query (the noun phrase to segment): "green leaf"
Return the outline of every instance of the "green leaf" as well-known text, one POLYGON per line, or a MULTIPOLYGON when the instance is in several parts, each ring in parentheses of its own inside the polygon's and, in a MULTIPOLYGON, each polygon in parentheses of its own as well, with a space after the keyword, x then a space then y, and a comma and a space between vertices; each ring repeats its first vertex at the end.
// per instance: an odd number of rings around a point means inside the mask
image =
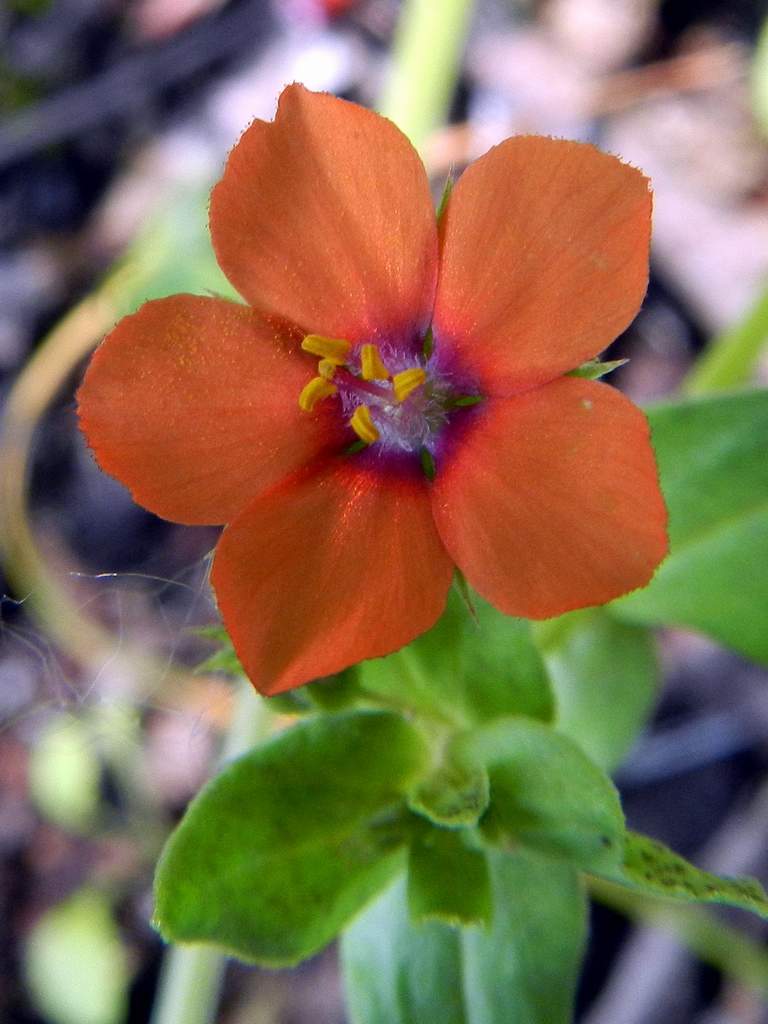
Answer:
POLYGON ((586 942, 587 919, 586 900, 578 874, 569 866, 521 853, 506 855, 497 853, 491 857, 494 903, 493 927, 487 931, 475 929, 464 931, 462 938, 464 969, 465 1000, 470 1009, 469 1024, 571 1024, 577 980, 586 942))
POLYGON ((402 650, 387 657, 363 662, 357 669, 359 686, 372 696, 463 727, 507 714, 520 714, 548 721, 553 715, 553 700, 545 669, 526 622, 503 615, 478 596, 472 595, 477 619, 472 617, 458 593, 452 588, 445 613, 435 627, 402 650))
POLYGON ((365 903, 383 887, 403 864, 399 806, 405 793, 425 767, 427 752, 419 735, 401 716, 387 712, 353 712, 305 720, 227 766, 195 799, 164 850, 157 872, 155 923, 167 940, 211 942, 244 959, 271 965, 293 964, 321 949, 365 903))
POLYGON ((629 750, 651 710, 658 683, 659 669, 654 640, 648 629, 617 621, 600 608, 576 612, 538 625, 535 629, 555 693, 556 705, 555 723, 558 730, 573 738, 596 763, 607 771, 614 769, 629 750))
POLYGON ((649 413, 665 497, 669 508, 671 552, 648 587, 611 604, 611 610, 626 620, 649 624, 666 623, 694 627, 755 660, 768 661, 768 633, 765 610, 768 605, 768 459, 765 452, 768 435, 768 390, 728 396, 692 400, 656 408, 649 413))
POLYGON ((348 1008, 352 1024, 426 1024, 433 1021, 442 1024, 467 1024, 463 999, 460 931, 442 923, 427 922, 419 926, 412 924, 408 910, 405 878, 400 878, 346 930, 342 938, 341 953, 348 1008))
POLYGON ((494 912, 492 928, 456 929, 441 923, 412 924, 407 913, 405 887, 400 880, 353 924, 343 937, 341 949, 348 1003, 353 1024, 516 1024, 570 1024, 574 994, 586 936, 586 901, 576 872, 568 866, 522 853, 508 854, 492 853, 490 857, 494 912))
POLYGON ((428 826, 416 831, 410 844, 408 864, 408 903, 411 916, 416 924, 429 919, 441 920, 448 924, 459 925, 488 924, 492 915, 492 902, 489 871, 485 852, 471 844, 471 837, 466 829, 453 830, 428 826))
POLYGON ((28 987, 35 1005, 51 1024, 118 1024, 125 1019, 129 978, 127 959, 109 904, 101 894, 91 889, 83 889, 42 916, 31 929, 25 953, 25 971, 28 987))
POLYGON ((641 834, 626 832, 624 863, 612 872, 597 872, 602 876, 646 895, 685 902, 698 902, 724 904, 752 911, 764 918, 768 918, 768 897, 759 882, 752 878, 719 876, 699 869, 661 843, 641 834))
POLYGON ((618 795, 610 780, 573 742, 550 727, 531 720, 507 718, 479 728, 457 739, 453 746, 456 761, 483 766, 488 772, 490 783, 490 805, 480 824, 490 841, 514 847, 520 844, 535 850, 567 859, 579 867, 596 869, 614 866, 621 861, 624 829, 623 816, 618 795))

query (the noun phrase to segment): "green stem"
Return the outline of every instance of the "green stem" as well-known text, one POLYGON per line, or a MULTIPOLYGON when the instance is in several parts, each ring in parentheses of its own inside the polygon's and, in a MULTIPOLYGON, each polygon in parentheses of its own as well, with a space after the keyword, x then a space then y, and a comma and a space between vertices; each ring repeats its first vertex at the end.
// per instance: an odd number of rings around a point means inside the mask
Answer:
MULTIPOLYGON (((218 949, 204 945, 170 946, 166 951, 157 995, 150 1024, 212 1024, 215 1018, 226 958, 218 949)), ((221 752, 221 761, 225 762, 250 748, 267 734, 271 715, 265 702, 257 696, 249 682, 243 680, 238 684, 231 724, 221 752)))
POLYGON ((768 953, 757 943, 701 907, 666 903, 633 893, 609 882, 591 877, 589 881, 590 894, 601 903, 618 911, 633 920, 671 932, 699 959, 715 967, 724 974, 763 994, 768 993, 768 953))
POLYGON ((758 361, 768 344, 768 290, 766 288, 739 323, 725 331, 711 343, 690 372, 684 384, 684 392, 695 395, 731 389, 748 384, 758 361))
POLYGON ((379 105, 380 112, 395 122, 417 148, 421 148, 429 134, 444 122, 452 99, 467 32, 475 0, 405 0, 394 42, 392 67, 379 105))

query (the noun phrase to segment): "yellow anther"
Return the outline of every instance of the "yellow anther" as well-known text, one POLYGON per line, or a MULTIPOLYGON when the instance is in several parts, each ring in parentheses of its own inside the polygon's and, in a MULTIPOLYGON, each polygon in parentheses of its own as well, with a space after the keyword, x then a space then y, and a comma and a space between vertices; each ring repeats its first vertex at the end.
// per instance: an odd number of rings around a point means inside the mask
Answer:
POLYGON ((364 344, 361 349, 360 355, 361 361, 361 373, 364 380, 384 380, 389 378, 389 372, 386 367, 381 358, 378 348, 375 344, 364 344))
POLYGON ((321 376, 317 376, 310 380, 301 391, 298 402, 301 409, 306 412, 312 412, 318 402, 336 393, 338 389, 333 383, 321 376))
POLYGON ((351 427, 362 441, 367 444, 371 444, 379 439, 379 432, 373 421, 370 410, 366 405, 360 405, 355 410, 349 422, 351 427))
POLYGON ((332 380, 339 364, 333 360, 328 358, 324 358, 319 361, 318 368, 318 374, 327 380, 332 380))
POLYGON ((426 373, 422 368, 414 367, 405 370, 394 375, 393 380, 393 389, 397 402, 402 402, 406 400, 411 393, 423 385, 426 379, 426 373))
POLYGON ((338 365, 344 364, 352 347, 350 342, 346 340, 327 337, 315 334, 306 335, 301 344, 302 350, 322 358, 328 359, 338 365))

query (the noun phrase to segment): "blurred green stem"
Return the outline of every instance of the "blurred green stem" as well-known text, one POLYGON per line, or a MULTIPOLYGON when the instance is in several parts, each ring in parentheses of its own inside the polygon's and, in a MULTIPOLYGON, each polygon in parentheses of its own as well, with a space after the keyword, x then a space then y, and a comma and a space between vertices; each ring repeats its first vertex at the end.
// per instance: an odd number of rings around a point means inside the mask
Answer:
POLYGON ((703 394, 736 388, 748 384, 757 363, 768 342, 768 289, 765 289, 741 321, 724 332, 712 342, 690 372, 684 384, 685 392, 692 395, 703 394))
POLYGON ((700 906, 668 903, 631 892, 613 883, 592 877, 589 880, 589 891, 593 898, 630 918, 636 922, 663 929, 676 935, 680 942, 702 961, 713 966, 725 975, 764 995, 768 992, 768 954, 762 946, 700 906))
MULTIPOLYGON (((226 958, 217 948, 202 945, 170 946, 166 951, 151 1024, 212 1024, 215 1018, 226 958)), ((271 715, 265 701, 260 698, 246 679, 238 684, 230 727, 222 749, 221 761, 225 762, 246 751, 268 734, 271 715)))
POLYGON ((429 134, 444 123, 452 98, 475 0, 410 0, 404 3, 394 42, 392 66, 379 104, 380 112, 395 122, 420 150, 429 134))

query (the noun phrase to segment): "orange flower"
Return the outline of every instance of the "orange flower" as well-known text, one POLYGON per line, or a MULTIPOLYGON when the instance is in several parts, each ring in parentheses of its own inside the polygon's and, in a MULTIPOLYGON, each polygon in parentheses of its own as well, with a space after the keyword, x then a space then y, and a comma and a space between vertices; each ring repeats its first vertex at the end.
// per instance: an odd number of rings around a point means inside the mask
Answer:
POLYGON ((224 621, 247 673, 261 692, 274 694, 402 646, 430 627, 441 614, 456 565, 480 594, 508 614, 540 619, 605 601, 645 584, 666 552, 666 515, 644 415, 606 384, 564 375, 601 351, 633 320, 647 287, 651 197, 643 174, 589 145, 530 136, 510 138, 471 165, 455 186, 438 230, 425 171, 416 152, 393 124, 362 107, 293 84, 283 91, 274 122, 254 121, 237 144, 211 197, 210 227, 219 264, 248 304, 181 294, 149 303, 119 323, 95 354, 79 395, 82 428, 102 467, 129 486, 137 501, 165 518, 192 524, 227 523, 213 559, 212 581, 224 621))

